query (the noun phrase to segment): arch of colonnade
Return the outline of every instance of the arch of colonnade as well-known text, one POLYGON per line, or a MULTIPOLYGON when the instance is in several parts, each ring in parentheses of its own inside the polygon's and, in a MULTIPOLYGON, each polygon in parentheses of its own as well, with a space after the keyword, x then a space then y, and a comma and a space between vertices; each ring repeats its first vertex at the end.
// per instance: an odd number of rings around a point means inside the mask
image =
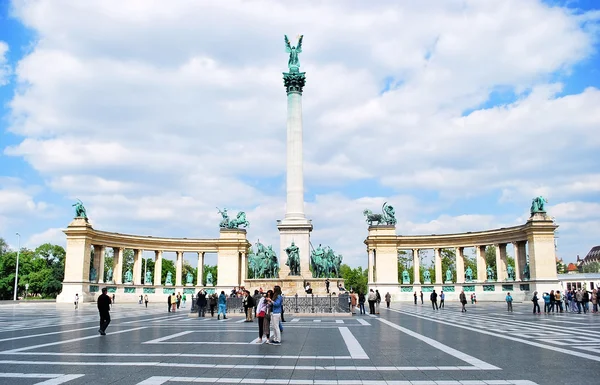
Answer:
POLYGON ((555 237, 554 233, 558 226, 544 214, 534 214, 524 225, 483 231, 452 234, 412 235, 396 235, 394 226, 370 226, 368 236, 365 242, 368 254, 369 287, 387 290, 397 298, 412 299, 413 293, 423 291, 443 290, 457 295, 461 290, 484 293, 491 298, 502 299, 506 291, 516 292, 523 297, 531 291, 558 288, 558 281, 556 269, 555 237), (402 250, 413 250, 413 281, 408 284, 400 283, 398 277, 398 253, 402 250), (435 273, 430 284, 420 283, 420 265, 419 250, 430 249, 434 251, 434 259, 435 273), (456 275, 456 282, 444 282, 444 273, 442 269, 441 249, 451 249, 455 251, 456 258, 453 262, 456 275), (477 276, 470 282, 465 282, 465 272, 464 249, 473 247, 476 252, 477 276), (487 280, 486 271, 485 248, 492 245, 496 247, 496 268, 494 280, 487 280), (512 244, 514 253, 514 280, 508 280, 506 248, 508 244, 512 244), (523 275, 527 262, 528 255, 529 279, 523 275))
POLYGON ((184 293, 197 291, 202 285, 204 258, 206 253, 217 253, 218 278, 213 287, 216 290, 227 289, 244 285, 246 255, 250 245, 246 238, 246 229, 221 229, 219 239, 168 238, 122 234, 102 231, 94 229, 85 218, 75 218, 64 232, 67 236, 67 242, 65 264, 65 272, 62 291, 56 302, 72 302, 76 293, 85 300, 92 300, 98 291, 100 285, 107 286, 110 292, 136 297, 140 295, 161 295, 175 291, 184 293), (176 252, 176 272, 172 286, 165 286, 161 280, 162 274, 162 260, 164 252, 176 252), (182 276, 183 270, 184 253, 196 253, 198 260, 197 274, 192 285, 186 285, 182 276), (153 283, 142 283, 142 255, 144 251, 154 251, 154 260, 153 283), (132 283, 123 283, 124 249, 132 249, 134 253, 133 278, 132 283), (105 250, 112 247, 114 253, 113 264, 113 279, 109 282, 104 282, 105 273, 104 267, 105 250), (90 264, 95 268, 97 279, 90 281, 90 264), (93 247, 93 261, 90 261, 93 247))

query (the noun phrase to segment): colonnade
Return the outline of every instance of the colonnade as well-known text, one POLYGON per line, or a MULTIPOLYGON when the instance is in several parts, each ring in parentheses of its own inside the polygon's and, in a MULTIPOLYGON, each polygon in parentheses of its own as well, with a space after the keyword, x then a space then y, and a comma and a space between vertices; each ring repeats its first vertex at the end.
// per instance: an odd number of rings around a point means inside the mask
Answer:
MULTIPOLYGON (((97 279, 93 282, 98 283, 106 283, 123 284, 123 274, 124 252, 125 248, 121 247, 110 247, 113 251, 113 279, 109 282, 104 282, 105 272, 105 259, 106 251, 109 247, 102 245, 93 245, 94 253, 94 257, 93 266, 97 273, 97 279)), ((133 275, 132 285, 148 285, 161 286, 165 284, 162 280, 162 268, 163 250, 154 250, 154 269, 152 273, 153 282, 146 282, 142 268, 142 262, 144 249, 133 249, 134 254, 133 275)), ((184 285, 183 268, 184 251, 176 251, 176 269, 174 286, 180 286, 184 285)), ((194 285, 197 286, 203 286, 202 282, 205 253, 207 253, 203 251, 196 252, 198 262, 197 267, 197 274, 194 285)))

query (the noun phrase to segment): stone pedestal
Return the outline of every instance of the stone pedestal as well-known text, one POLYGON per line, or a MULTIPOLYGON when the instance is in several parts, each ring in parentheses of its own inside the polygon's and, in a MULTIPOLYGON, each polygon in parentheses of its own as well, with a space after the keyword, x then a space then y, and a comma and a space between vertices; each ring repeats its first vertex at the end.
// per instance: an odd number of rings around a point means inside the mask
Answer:
POLYGON ((242 270, 243 256, 247 251, 246 229, 226 229, 222 228, 220 231, 220 239, 226 241, 219 248, 217 256, 218 274, 218 280, 215 285, 218 287, 228 287, 232 288, 245 285, 244 283, 245 277, 242 277, 242 270))
POLYGON ((312 224, 308 220, 294 222, 284 220, 278 222, 278 227, 280 234, 280 246, 279 255, 280 267, 279 278, 294 278, 305 279, 312 278, 312 274, 310 271, 310 233, 313 228, 312 224), (285 250, 291 245, 292 240, 298 248, 300 263, 300 276, 289 276, 290 268, 286 265, 287 259, 287 254, 285 250))
MULTIPOLYGON (((271 289, 272 290, 275 285, 279 285, 282 289, 283 294, 287 296, 292 296, 297 294, 300 296, 306 295, 305 288, 306 284, 309 283, 312 289, 312 294, 322 296, 327 295, 325 282, 326 278, 306 278, 290 276, 285 278, 267 279, 250 279, 246 280, 246 289, 252 293, 256 290, 260 290, 262 288, 264 292, 271 289)), ((338 285, 341 283, 344 288, 344 280, 340 278, 330 278, 330 293, 334 293, 339 294, 338 285)))
POLYGON ((91 241, 89 232, 93 229, 86 218, 77 217, 73 220, 64 232, 67 236, 64 280, 63 280, 61 293, 57 297, 57 303, 73 303, 76 294, 80 296, 80 301, 84 302, 93 299, 93 295, 90 294, 88 289, 90 268, 91 252, 91 241))

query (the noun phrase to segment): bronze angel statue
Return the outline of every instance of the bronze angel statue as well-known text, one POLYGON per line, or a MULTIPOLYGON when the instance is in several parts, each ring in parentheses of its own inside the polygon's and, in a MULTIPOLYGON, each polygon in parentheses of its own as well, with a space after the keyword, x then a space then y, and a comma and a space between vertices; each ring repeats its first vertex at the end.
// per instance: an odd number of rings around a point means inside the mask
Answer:
POLYGON ((302 43, 303 35, 298 35, 298 42, 297 46, 291 46, 290 42, 286 34, 284 36, 286 48, 286 52, 290 54, 288 62, 288 67, 291 72, 298 72, 300 65, 298 54, 302 52, 302 43))

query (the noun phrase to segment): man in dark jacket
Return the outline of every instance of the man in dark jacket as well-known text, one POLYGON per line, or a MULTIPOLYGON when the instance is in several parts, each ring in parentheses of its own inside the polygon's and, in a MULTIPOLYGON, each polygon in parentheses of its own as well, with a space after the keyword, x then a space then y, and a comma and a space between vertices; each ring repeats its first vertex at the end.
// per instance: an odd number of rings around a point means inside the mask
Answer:
POLYGON ((172 305, 171 300, 171 295, 168 295, 168 312, 171 312, 172 305))
POLYGON ((199 313, 199 317, 204 317, 205 315, 205 311, 207 303, 207 300, 204 291, 201 290, 198 295, 197 302, 198 309, 199 313))
POLYGON ((105 331, 111 321, 109 313, 110 309, 111 301, 110 297, 107 294, 107 288, 102 288, 102 294, 98 297, 97 302, 97 306, 99 311, 100 319, 100 327, 98 331, 101 335, 106 335, 105 331))
POLYGON ((433 310, 438 310, 437 298, 438 296, 434 289, 430 296, 430 299, 432 303, 432 306, 433 310))

